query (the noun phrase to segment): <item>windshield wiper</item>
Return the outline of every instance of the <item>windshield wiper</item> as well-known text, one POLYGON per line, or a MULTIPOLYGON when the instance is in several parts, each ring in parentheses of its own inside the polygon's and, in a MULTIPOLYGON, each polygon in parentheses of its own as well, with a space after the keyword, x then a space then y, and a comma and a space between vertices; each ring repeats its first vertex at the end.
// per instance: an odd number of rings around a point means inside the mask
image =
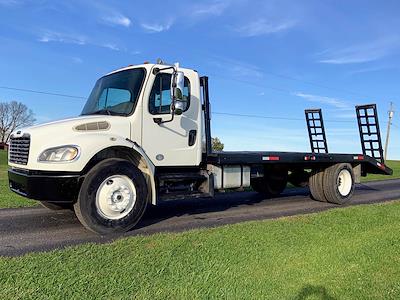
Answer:
POLYGON ((89 113, 92 115, 93 114, 104 114, 113 115, 112 111, 111 111, 107 109, 103 109, 93 112, 89 113))

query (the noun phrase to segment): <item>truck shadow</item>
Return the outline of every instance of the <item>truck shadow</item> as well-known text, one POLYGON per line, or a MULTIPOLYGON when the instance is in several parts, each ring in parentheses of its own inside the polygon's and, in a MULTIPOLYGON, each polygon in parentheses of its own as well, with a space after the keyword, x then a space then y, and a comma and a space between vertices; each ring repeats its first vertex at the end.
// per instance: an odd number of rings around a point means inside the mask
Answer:
MULTIPOLYGON (((233 209, 246 206, 277 205, 279 204, 293 202, 293 196, 299 196, 296 201, 310 194, 308 188, 291 188, 293 189, 288 189, 281 195, 275 198, 267 199, 261 195, 255 192, 230 192, 217 194, 214 198, 202 198, 166 201, 162 202, 156 206, 150 206, 139 224, 134 228, 137 229, 142 228, 172 218, 181 217, 185 215, 190 216, 195 216, 194 219, 204 219, 208 218, 202 214, 222 212, 233 209)), ((304 202, 308 200, 308 198, 304 198, 304 202)))
POLYGON ((356 188, 357 190, 366 191, 377 191, 378 189, 372 187, 365 184, 358 184, 356 188))
MULTIPOLYGON (((279 196, 274 198, 268 199, 255 192, 235 192, 217 193, 214 198, 199 198, 178 200, 164 201, 155 206, 149 206, 143 218, 131 233, 135 232, 135 230, 142 231, 144 227, 172 219, 191 215, 192 225, 197 221, 212 219, 217 223, 229 222, 222 219, 229 219, 229 215, 218 215, 217 213, 244 207, 248 206, 253 207, 260 207, 260 210, 268 206, 267 210, 271 211, 271 217, 285 216, 285 209, 298 209, 298 212, 305 211, 311 212, 319 210, 337 206, 337 205, 323 202, 311 201, 309 188, 288 188, 279 196)), ((362 192, 364 191, 378 190, 364 184, 358 184, 355 189, 362 192)), ((243 221, 251 213, 243 211, 243 221)), ((343 207, 350 205, 346 203, 343 207)), ((170 227, 175 227, 172 223, 170 227)))

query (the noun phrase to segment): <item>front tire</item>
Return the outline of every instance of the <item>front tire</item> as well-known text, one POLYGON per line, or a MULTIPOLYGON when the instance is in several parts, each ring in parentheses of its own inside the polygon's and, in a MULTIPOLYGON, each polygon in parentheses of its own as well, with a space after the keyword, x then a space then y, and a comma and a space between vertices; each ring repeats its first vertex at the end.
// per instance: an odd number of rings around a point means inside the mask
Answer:
POLYGON ((147 206, 147 186, 146 181, 142 173, 138 168, 128 161, 123 159, 106 159, 91 169, 86 176, 81 188, 78 199, 74 206, 75 213, 80 221, 87 229, 100 234, 106 234, 120 232, 125 232, 133 228, 140 220, 144 213, 147 206))

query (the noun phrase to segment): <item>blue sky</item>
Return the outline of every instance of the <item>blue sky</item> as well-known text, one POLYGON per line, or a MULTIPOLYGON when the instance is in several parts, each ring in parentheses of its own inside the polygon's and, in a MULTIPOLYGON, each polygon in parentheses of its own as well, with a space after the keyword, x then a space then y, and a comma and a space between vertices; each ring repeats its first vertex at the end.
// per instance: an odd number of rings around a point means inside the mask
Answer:
MULTIPOLYGON (((383 138, 386 132, 387 114, 390 100, 399 110, 400 46, 400 1, 284 1, 211 0, 207 1, 48 1, 0 0, 0 86, 4 86, 52 92, 87 97, 97 78, 112 70, 131 64, 153 61, 160 57, 169 62, 180 62, 182 66, 193 68, 210 77, 210 87, 213 115, 213 135, 220 137, 228 150, 269 150, 308 151, 309 147, 303 112, 305 108, 323 108, 330 152, 361 152, 354 110, 355 104, 378 103, 383 138), (225 113, 289 118, 294 120, 240 117, 218 114, 225 113)), ((79 115, 85 100, 14 91, 0 88, 0 101, 18 100, 32 108, 39 122, 79 115)), ((388 157, 400 159, 400 120, 396 111, 388 157)))

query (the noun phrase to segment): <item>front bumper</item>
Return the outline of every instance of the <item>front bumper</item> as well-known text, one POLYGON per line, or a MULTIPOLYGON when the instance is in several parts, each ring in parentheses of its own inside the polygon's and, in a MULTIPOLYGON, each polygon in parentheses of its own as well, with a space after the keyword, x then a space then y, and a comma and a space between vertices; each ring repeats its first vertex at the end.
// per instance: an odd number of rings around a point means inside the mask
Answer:
POLYGON ((49 172, 32 171, 17 169, 9 169, 8 172, 9 182, 9 186, 11 190, 25 197, 36 200, 64 203, 73 203, 77 200, 81 183, 83 178, 80 174, 71 173, 49 172))

